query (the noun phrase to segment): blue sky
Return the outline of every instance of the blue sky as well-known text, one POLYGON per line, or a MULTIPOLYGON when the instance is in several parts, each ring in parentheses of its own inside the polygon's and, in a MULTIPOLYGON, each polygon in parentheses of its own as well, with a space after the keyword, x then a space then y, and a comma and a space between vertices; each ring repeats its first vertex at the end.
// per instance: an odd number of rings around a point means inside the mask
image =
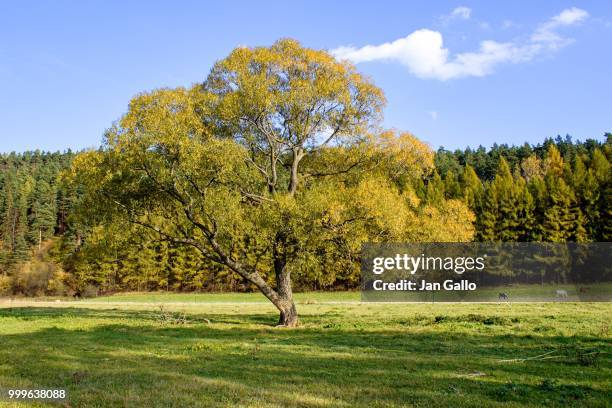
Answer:
POLYGON ((569 134, 578 139, 601 138, 604 132, 612 131, 612 1, 496 2, 487 1, 419 2, 398 1, 336 2, 327 0, 295 2, 219 2, 215 5, 203 2, 107 1, 3 1, 0 7, 0 151, 80 149, 99 145, 105 129, 123 114, 131 97, 139 92, 160 87, 186 86, 204 80, 213 62, 222 58, 238 45, 268 45, 282 37, 292 37, 311 47, 332 50, 338 57, 354 60, 359 70, 368 75, 386 92, 385 126, 409 131, 436 148, 442 145, 451 148, 506 143, 541 142, 545 137, 569 134))

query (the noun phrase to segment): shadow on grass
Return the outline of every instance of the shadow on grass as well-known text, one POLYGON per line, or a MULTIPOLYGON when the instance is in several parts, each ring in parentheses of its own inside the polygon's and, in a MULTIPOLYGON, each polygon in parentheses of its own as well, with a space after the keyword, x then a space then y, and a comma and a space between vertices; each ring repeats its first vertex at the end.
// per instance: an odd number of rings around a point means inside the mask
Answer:
POLYGON ((270 328, 269 324, 275 317, 272 313, 236 315, 226 314, 189 315, 189 323, 176 325, 160 322, 160 313, 155 311, 31 308, 0 309, 0 318, 13 317, 34 324, 48 319, 47 326, 26 333, 0 335, 0 387, 21 386, 66 388, 73 406, 193 406, 275 405, 286 406, 394 406, 417 405, 444 406, 488 406, 510 402, 538 406, 548 405, 605 406, 609 394, 610 362, 607 354, 596 366, 582 366, 573 361, 536 360, 517 363, 501 363, 503 359, 532 356, 575 343, 592 345, 610 352, 610 344, 604 339, 586 336, 536 338, 519 334, 488 335, 476 332, 470 335, 443 331, 412 330, 411 326, 403 330, 365 330, 333 326, 286 330, 270 328), (96 322, 80 327, 91 319, 96 322))

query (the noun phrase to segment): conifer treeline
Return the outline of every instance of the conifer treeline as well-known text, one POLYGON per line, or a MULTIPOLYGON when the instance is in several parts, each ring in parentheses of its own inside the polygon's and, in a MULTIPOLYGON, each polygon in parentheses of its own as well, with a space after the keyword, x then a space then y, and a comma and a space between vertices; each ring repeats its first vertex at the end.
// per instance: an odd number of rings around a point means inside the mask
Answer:
POLYGON ((36 151, 19 154, 13 153, 0 155, 0 223, 1 227, 0 270, 6 271, 7 267, 20 261, 24 261, 30 258, 32 248, 39 247, 46 241, 56 236, 64 236, 68 229, 68 214, 71 203, 77 196, 65 186, 61 187, 59 175, 61 171, 68 168, 74 155, 72 152, 60 153, 45 153, 36 151))
POLYGON ((595 242, 610 241, 612 237, 611 176, 612 134, 607 134, 604 144, 590 139, 583 143, 573 142, 570 137, 549 139, 542 144, 534 146, 526 144, 519 147, 496 145, 488 152, 483 148, 451 152, 441 148, 436 155, 436 171, 427 188, 428 194, 464 199, 476 216, 476 241, 527 242, 531 241, 560 242, 595 242))
MULTIPOLYGON (((118 225, 114 228, 86 227, 79 226, 70 212, 79 195, 59 175, 68 168, 74 156, 73 152, 57 153, 35 152, 0 154, 0 293, 47 294, 84 294, 89 290, 233 290, 247 287, 238 277, 221 268, 206 261, 193 249, 175 247, 169 243, 136 232, 127 225, 118 225)), ((484 148, 449 151, 441 148, 435 154, 436 171, 426 179, 417 181, 415 191, 420 198, 429 201, 453 198, 464 200, 475 214, 476 241, 545 241, 554 242, 577 241, 610 241, 612 237, 611 183, 612 179, 612 134, 607 134, 604 142, 593 140, 574 142, 569 137, 546 140, 543 144, 518 146, 496 145, 488 150, 484 148)), ((347 276, 346 270, 297 276, 297 287, 313 289, 354 286, 359 277, 347 276)))

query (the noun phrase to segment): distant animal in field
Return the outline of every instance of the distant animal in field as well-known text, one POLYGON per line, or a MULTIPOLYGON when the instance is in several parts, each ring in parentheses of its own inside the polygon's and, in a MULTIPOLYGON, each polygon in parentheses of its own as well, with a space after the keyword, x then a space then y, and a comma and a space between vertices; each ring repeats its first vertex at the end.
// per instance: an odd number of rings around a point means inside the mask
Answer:
POLYGON ((579 293, 586 293, 591 289, 588 287, 580 287, 579 289, 579 293))
POLYGON ((498 294, 498 298, 501 302, 501 300, 508 300, 509 298, 508 294, 503 292, 501 292, 498 294))
POLYGON ((568 294, 566 290, 556 290, 556 297, 558 298, 562 298, 564 299, 568 298, 568 294))

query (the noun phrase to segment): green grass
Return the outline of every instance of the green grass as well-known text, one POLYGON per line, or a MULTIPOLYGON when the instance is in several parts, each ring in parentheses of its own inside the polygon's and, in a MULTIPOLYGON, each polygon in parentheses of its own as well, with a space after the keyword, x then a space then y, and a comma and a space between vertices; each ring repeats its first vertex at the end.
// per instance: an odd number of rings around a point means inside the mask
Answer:
POLYGON ((201 406, 296 407, 513 406, 609 406, 612 389, 612 345, 609 325, 612 305, 603 303, 473 304, 388 304, 322 303, 336 300, 358 301, 359 293, 301 294, 298 299, 302 325, 296 329, 273 328, 278 313, 258 295, 197 295, 197 304, 186 295, 129 295, 91 301, 48 303, 0 302, 0 388, 65 388, 69 394, 68 407, 182 407, 201 406), (166 301, 162 310, 151 302, 166 301))

